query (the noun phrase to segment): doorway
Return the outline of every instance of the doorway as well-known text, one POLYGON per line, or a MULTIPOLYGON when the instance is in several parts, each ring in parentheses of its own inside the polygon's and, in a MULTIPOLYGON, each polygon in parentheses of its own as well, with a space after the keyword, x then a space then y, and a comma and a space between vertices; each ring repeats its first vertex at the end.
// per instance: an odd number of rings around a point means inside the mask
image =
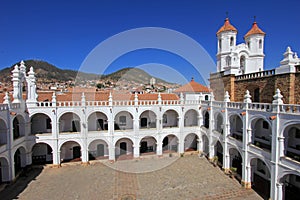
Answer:
POLYGON ((147 127, 147 118, 141 118, 141 127, 147 127))
POLYGON ((99 119, 97 120, 98 122, 97 128, 101 129, 99 130, 104 130, 104 120, 103 119, 99 119))
POLYGON ((141 143, 140 152, 143 153, 147 152, 148 147, 146 146, 148 145, 147 142, 148 141, 142 141, 141 143))
POLYGON ((122 155, 126 154, 127 150, 127 143, 125 142, 121 142, 120 145, 120 155, 122 155))
POLYGON ((81 156, 81 150, 80 146, 77 146, 73 147, 73 159, 78 158, 82 157, 81 156))
POLYGON ((102 144, 98 144, 97 147, 97 156, 104 156, 104 145, 102 144))

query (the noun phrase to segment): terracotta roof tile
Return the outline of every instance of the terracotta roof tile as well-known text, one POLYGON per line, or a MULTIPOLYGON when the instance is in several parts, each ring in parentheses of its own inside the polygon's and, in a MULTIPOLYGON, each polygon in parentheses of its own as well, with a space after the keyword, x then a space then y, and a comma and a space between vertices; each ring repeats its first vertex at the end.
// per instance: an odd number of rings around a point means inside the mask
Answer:
POLYGON ((189 92, 210 92, 210 89, 207 87, 203 85, 196 82, 193 79, 189 82, 191 83, 186 84, 179 88, 174 91, 174 92, 179 93, 184 92, 182 93, 189 92))
POLYGON ((230 24, 229 19, 230 18, 226 18, 224 24, 218 31, 216 34, 218 35, 220 33, 226 31, 232 31, 237 32, 237 30, 234 26, 230 24))
POLYGON ((251 35, 258 34, 266 35, 264 34, 266 33, 262 31, 258 26, 256 22, 254 22, 251 29, 250 29, 244 37, 246 38, 247 37, 251 35))

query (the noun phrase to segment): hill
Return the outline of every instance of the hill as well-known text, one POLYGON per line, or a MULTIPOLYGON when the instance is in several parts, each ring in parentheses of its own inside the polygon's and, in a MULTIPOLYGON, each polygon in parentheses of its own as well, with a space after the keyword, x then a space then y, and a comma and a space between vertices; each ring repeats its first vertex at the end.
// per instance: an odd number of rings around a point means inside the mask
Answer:
MULTIPOLYGON (((107 75, 103 75, 102 78, 102 79, 106 79, 114 81, 114 82, 122 80, 133 81, 137 83, 148 84, 150 80, 153 76, 152 76, 143 70, 138 68, 124 68, 122 69, 117 71, 113 73, 107 75)), ((156 83, 169 84, 171 84, 161 79, 154 77, 156 79, 156 83)))
MULTIPOLYGON (((47 62, 39 60, 28 60, 24 61, 27 68, 27 73, 32 65, 37 77, 37 81, 48 82, 62 82, 80 80, 97 80, 101 79, 104 80, 108 80, 116 82, 121 80, 132 81, 138 83, 144 84, 148 84, 150 80, 153 76, 140 69, 136 68, 125 68, 112 73, 107 75, 101 75, 89 73, 80 72, 73 70, 67 70, 61 69, 47 62)), ((0 81, 4 83, 11 83, 11 72, 16 64, 20 63, 16 63, 10 67, 0 70, 0 77, 1 77, 0 81)), ((161 79, 154 77, 157 83, 169 84, 169 83, 161 79)))
MULTIPOLYGON (((37 79, 39 80, 64 81, 70 81, 75 80, 75 79, 78 74, 78 72, 74 70, 66 70, 60 69, 53 65, 47 62, 38 60, 26 60, 28 61, 24 61, 27 68, 27 73, 32 65, 36 74, 37 79)), ((16 64, 20 65, 18 64, 20 63, 16 63, 10 67, 4 69, 0 71, 1 81, 2 82, 10 82, 11 80, 11 72, 16 64)), ((100 76, 94 74, 80 73, 80 77, 93 78, 97 79, 96 78, 100 76)))

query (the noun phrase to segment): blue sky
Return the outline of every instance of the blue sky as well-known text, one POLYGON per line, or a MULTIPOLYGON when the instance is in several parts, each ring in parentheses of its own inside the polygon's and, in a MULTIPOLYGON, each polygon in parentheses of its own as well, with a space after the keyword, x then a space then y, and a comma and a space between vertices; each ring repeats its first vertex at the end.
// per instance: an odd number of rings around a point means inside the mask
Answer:
MULTIPOLYGON (((265 70, 277 67, 287 46, 291 46, 293 51, 300 52, 299 41, 300 30, 299 23, 300 16, 299 12, 300 4, 297 0, 289 1, 269 1, 213 0, 208 1, 192 0, 187 1, 171 0, 163 0, 159 1, 153 0, 133 0, 67 1, 9 1, 1 1, 0 14, 0 69, 7 67, 21 60, 32 59, 44 60, 61 68, 78 70, 89 53, 100 43, 121 32, 132 29, 146 27, 159 27, 174 30, 186 35, 199 43, 205 49, 215 62, 216 46, 216 32, 223 24, 228 10, 231 23, 238 29, 238 43, 243 42, 243 37, 251 27, 254 15, 261 29, 266 32, 265 45, 265 70)), ((109 73, 121 68, 139 66, 149 63, 156 63, 171 67, 188 80, 192 77, 201 82, 201 75, 197 74, 190 63, 179 56, 169 52, 155 49, 141 49, 120 56, 105 69, 105 73, 109 73)), ((158 70, 155 75, 171 77, 168 73, 163 73, 158 70)), ((98 73, 97 66, 93 66, 94 72, 98 73)), ((213 68, 209 71, 213 72, 217 69, 213 68)), ((98 59, 102 59, 100 54, 98 59)))

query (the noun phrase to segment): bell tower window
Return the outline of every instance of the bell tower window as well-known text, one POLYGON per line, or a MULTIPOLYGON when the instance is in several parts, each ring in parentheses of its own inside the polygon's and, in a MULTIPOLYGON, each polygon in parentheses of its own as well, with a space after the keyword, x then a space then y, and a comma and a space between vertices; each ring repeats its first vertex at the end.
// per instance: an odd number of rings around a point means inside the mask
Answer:
POLYGON ((230 39, 230 46, 233 46, 234 40, 234 38, 232 36, 230 39))
POLYGON ((219 50, 223 49, 222 48, 222 42, 221 44, 222 40, 220 38, 219 40, 219 50))
POLYGON ((231 58, 232 57, 228 56, 226 58, 226 66, 229 67, 231 66, 231 58))
POLYGON ((262 49, 262 40, 260 38, 259 43, 259 49, 262 49))

